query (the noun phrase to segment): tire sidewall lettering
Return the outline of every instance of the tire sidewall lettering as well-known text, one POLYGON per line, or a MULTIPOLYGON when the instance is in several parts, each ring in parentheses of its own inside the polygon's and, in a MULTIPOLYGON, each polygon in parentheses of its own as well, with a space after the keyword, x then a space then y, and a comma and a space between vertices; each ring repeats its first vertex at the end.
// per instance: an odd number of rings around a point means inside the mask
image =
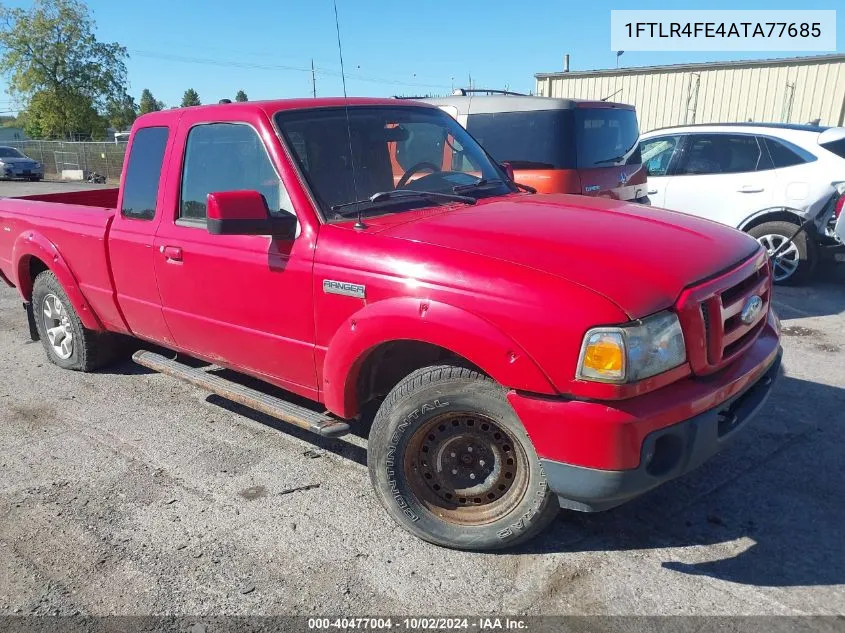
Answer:
POLYGON ((408 428, 423 414, 448 406, 450 402, 444 402, 437 399, 424 404, 407 414, 391 436, 387 446, 387 452, 385 462, 387 481, 392 498, 401 510, 411 521, 416 522, 420 519, 406 500, 400 488, 396 473, 395 457, 399 449, 399 444, 408 428))

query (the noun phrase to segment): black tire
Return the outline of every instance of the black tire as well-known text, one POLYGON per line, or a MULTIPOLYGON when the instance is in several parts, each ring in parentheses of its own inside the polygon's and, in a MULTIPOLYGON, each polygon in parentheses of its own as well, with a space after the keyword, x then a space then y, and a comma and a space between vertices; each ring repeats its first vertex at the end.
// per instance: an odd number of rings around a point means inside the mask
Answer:
POLYGON ((38 182, 42 180, 42 178, 40 177, 31 177, 30 180, 32 182, 38 182))
POLYGON ((77 371, 90 372, 113 361, 120 350, 121 345, 116 336, 106 332, 97 332, 85 328, 55 275, 50 271, 43 271, 36 278, 33 286, 32 303, 36 326, 40 339, 51 362, 62 368, 77 371), (44 315, 45 302, 49 296, 58 297, 67 313, 67 320, 72 332, 73 345, 72 352, 68 358, 63 358, 58 355, 49 341, 44 315))
POLYGON ((368 444, 368 467, 376 495, 393 519, 406 530, 424 540, 444 547, 481 551, 514 546, 535 536, 553 520, 559 511, 558 499, 548 488, 546 476, 524 427, 507 401, 504 389, 488 377, 469 368, 451 365, 425 367, 410 374, 391 390, 375 416, 368 444), (471 488, 458 488, 477 476, 480 483, 471 488), (429 463, 424 456, 430 454, 439 457, 429 463))
MULTIPOLYGON (((815 244, 805 230, 792 240, 797 250, 797 258, 798 266, 792 274, 785 278, 773 282, 779 285, 800 285, 809 282, 813 277, 818 261, 818 252, 815 244)), ((798 225, 789 222, 779 221, 772 221, 755 226, 748 231, 749 235, 759 240, 768 236, 779 236, 786 241, 798 230, 798 225)), ((776 267, 776 272, 784 269, 776 267)), ((767 244, 761 242, 767 248, 767 244)))

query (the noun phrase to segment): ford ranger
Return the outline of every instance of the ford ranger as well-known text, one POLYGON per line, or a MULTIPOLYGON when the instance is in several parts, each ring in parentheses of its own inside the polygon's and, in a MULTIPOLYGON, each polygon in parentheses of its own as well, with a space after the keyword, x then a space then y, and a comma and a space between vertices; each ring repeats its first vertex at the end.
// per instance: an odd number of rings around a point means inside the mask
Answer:
POLYGON ((34 339, 40 339, 51 362, 65 369, 91 371, 114 359, 129 339, 156 343, 133 354, 136 362, 324 436, 341 436, 355 425, 368 433, 368 466, 376 496, 397 523, 415 535, 442 546, 479 550, 510 546, 536 535, 560 510, 600 511, 620 504, 699 466, 743 430, 767 397, 780 364, 779 322, 771 307, 771 268, 763 247, 742 232, 703 219, 620 201, 522 191, 450 115, 431 105, 385 99, 311 99, 214 105, 150 113, 139 118, 133 126, 119 188, 0 199, 0 272, 20 293, 34 339), (160 346, 206 363, 184 362, 153 351, 160 346), (240 382, 222 368, 260 379, 240 382))

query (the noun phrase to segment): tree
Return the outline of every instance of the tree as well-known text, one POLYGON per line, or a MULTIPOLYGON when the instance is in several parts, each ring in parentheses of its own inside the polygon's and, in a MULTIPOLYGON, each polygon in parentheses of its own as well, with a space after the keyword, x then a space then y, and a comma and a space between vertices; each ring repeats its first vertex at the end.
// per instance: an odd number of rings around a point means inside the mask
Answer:
POLYGON ((238 102, 247 102, 248 100, 247 94, 243 90, 239 90, 236 95, 235 97, 235 101, 238 102))
POLYGON ((107 105, 107 118, 110 125, 115 131, 124 131, 129 129, 136 118, 137 118, 139 109, 134 100, 130 95, 125 95, 119 100, 111 100, 107 105))
POLYGON ((67 93, 58 93, 48 90, 43 90, 33 95, 26 111, 22 113, 21 118, 25 132, 30 138, 59 139, 68 138, 78 140, 103 139, 106 132, 106 120, 98 114, 91 99, 83 95, 67 93))
POLYGON ((181 107, 199 106, 201 103, 198 93, 192 88, 187 89, 182 97, 181 107))
POLYGON ((165 104, 161 101, 156 100, 149 89, 145 88, 141 94, 138 110, 140 116, 141 115, 151 112, 160 111, 165 108, 165 104))
POLYGON ((0 71, 8 76, 8 93, 26 103, 25 112, 35 105, 35 110, 28 118, 31 125, 45 125, 55 137, 61 138, 92 129, 91 108, 95 114, 106 110, 109 101, 120 102, 126 93, 126 49, 117 43, 99 43, 94 34, 95 24, 86 5, 79 0, 35 0, 30 10, 0 6, 0 71))

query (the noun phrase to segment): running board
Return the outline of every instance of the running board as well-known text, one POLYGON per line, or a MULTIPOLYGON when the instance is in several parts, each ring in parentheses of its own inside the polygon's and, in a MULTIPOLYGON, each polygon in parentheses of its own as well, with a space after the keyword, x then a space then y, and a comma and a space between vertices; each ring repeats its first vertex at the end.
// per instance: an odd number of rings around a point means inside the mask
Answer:
POLYGON ((221 377, 186 365, 153 352, 141 350, 134 353, 132 357, 134 362, 155 371, 180 379, 217 395, 324 437, 338 437, 349 433, 349 425, 326 414, 322 414, 225 379, 221 377))

